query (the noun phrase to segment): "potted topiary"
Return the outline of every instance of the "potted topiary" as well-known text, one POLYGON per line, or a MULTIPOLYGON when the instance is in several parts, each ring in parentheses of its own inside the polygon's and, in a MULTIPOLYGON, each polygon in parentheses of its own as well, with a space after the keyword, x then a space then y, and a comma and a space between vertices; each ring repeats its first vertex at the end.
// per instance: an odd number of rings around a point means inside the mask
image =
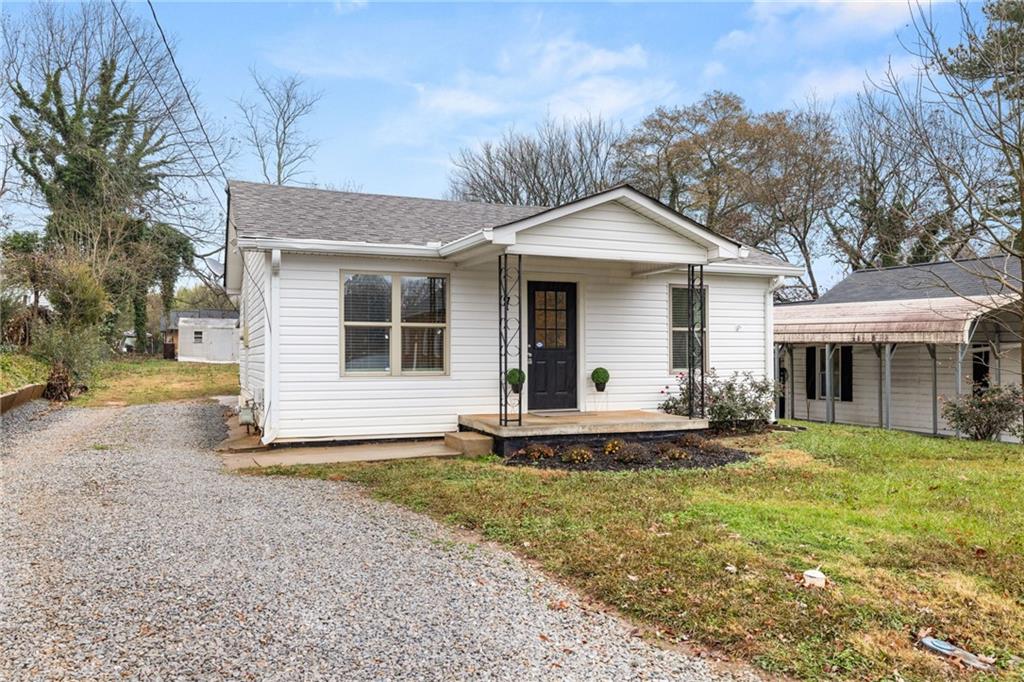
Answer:
POLYGON ((514 393, 518 394, 525 382, 526 376, 524 371, 518 368, 512 368, 506 372, 505 378, 514 393))
POLYGON ((610 377, 608 370, 602 367, 599 367, 594 369, 591 375, 591 378, 598 392, 603 392, 610 377))

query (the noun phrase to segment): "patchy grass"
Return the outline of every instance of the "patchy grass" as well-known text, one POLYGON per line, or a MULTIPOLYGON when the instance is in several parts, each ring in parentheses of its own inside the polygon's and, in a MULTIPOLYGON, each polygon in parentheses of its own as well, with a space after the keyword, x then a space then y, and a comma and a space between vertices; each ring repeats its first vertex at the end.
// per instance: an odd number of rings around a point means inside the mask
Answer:
POLYGON ((234 364, 215 364, 180 362, 151 358, 141 359, 132 358, 109 360, 100 366, 90 390, 75 399, 72 404, 88 406, 101 406, 114 403, 130 405, 223 395, 237 394, 239 387, 238 366, 234 364))
POLYGON ((29 384, 43 383, 47 381, 49 373, 46 365, 32 357, 22 353, 0 353, 0 393, 10 392, 29 384))
MULTIPOLYGON (((368 486, 375 496, 401 503, 515 548, 570 584, 668 636, 716 648, 768 670, 809 679, 938 679, 968 674, 914 647, 915 635, 924 629, 976 652, 994 656, 1004 669, 1024 651, 1024 452, 1020 446, 952 441, 859 427, 810 425, 806 432, 773 434, 734 441, 762 455, 751 462, 712 470, 646 471, 635 473, 545 471, 501 465, 496 459, 416 460, 358 465, 303 466, 262 469, 259 473, 355 481, 368 486), (819 566, 834 582, 824 590, 805 590, 795 577, 806 568, 819 566)), ((1010 675, 1024 674, 1020 663, 1010 675)))

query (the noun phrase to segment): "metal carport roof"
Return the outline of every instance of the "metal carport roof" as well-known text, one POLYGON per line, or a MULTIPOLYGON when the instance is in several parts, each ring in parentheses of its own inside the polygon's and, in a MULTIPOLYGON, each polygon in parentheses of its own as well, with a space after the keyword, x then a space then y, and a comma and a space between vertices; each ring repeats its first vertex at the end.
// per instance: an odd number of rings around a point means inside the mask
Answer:
POLYGON ((978 318, 1012 302, 1011 296, 975 296, 964 297, 927 298, 827 304, 821 303, 776 306, 774 310, 774 334, 776 343, 806 343, 810 344, 839 343, 926 343, 949 344, 970 343, 970 324, 978 318))

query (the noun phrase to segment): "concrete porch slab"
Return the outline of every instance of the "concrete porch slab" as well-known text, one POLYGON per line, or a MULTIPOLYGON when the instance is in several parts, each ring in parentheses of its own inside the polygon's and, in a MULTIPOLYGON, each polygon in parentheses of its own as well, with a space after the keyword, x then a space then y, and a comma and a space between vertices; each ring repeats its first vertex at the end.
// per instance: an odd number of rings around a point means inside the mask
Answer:
POLYGON ((256 452, 222 454, 222 458, 227 469, 236 469, 252 467, 283 466, 302 464, 325 464, 366 462, 417 458, 458 456, 463 453, 446 446, 442 439, 424 441, 382 442, 347 445, 315 446, 310 447, 298 446, 278 447, 256 452))
POLYGON ((708 429, 708 420, 676 416, 653 410, 620 410, 618 411, 527 413, 523 415, 521 425, 501 426, 498 414, 480 414, 460 415, 459 420, 460 427, 504 439, 551 436, 650 433, 708 429))

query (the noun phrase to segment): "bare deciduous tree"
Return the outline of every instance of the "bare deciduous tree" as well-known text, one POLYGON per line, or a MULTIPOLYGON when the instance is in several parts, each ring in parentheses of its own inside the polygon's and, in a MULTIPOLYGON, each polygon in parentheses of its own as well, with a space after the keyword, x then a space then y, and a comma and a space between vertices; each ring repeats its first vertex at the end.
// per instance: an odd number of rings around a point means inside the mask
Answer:
POLYGON ((615 149, 622 136, 621 127, 598 117, 588 117, 572 121, 546 119, 539 124, 533 133, 521 133, 509 129, 498 142, 485 141, 476 149, 463 148, 451 159, 454 167, 449 179, 449 196, 458 200, 517 205, 555 206, 586 196, 618 184, 621 180, 615 161, 615 149))
POLYGON ((820 294, 820 285, 815 270, 827 233, 827 215, 841 198, 843 165, 842 142, 831 114, 812 102, 804 109, 766 114, 758 121, 765 131, 761 138, 763 149, 759 155, 762 160, 753 171, 750 194, 753 222, 752 241, 759 247, 783 259, 804 264, 806 274, 780 291, 779 295, 787 299, 816 299, 820 294))
POLYGON ((674 209, 692 215, 710 228, 740 239, 747 239, 746 231, 750 229, 750 176, 763 159, 758 153, 764 148, 758 143, 765 130, 738 95, 716 91, 708 94, 695 104, 680 108, 659 108, 632 131, 618 147, 621 174, 640 189, 658 198, 674 209))
POLYGON ((255 102, 240 100, 236 103, 242 115, 245 141, 259 162, 264 181, 272 184, 283 185, 296 182, 305 171, 304 167, 311 160, 319 145, 318 141, 306 137, 301 128, 303 120, 312 113, 321 97, 320 93, 307 90, 303 78, 293 75, 275 79, 261 76, 254 70, 250 70, 258 95, 255 102))
MULTIPOLYGON (((917 6, 914 15, 914 43, 908 47, 924 65, 916 77, 907 82, 890 73, 883 89, 893 106, 885 121, 927 159, 943 192, 948 195, 950 208, 961 222, 972 225, 971 246, 978 254, 994 257, 959 264, 973 277, 985 282, 987 291, 1001 298, 992 299, 991 313, 1014 320, 1012 330, 1019 342, 1024 336, 1024 113, 1024 6, 1016 0, 993 0, 984 4, 985 25, 978 25, 966 4, 961 4, 959 45, 948 50, 927 6, 917 6), (997 170, 997 178, 979 180, 979 172, 997 170)), ((956 250, 942 249, 946 258, 957 255, 956 250)), ((1024 344, 1020 344, 1020 361, 1024 370, 1024 344)), ((952 294, 966 295, 947 283, 952 294)))

